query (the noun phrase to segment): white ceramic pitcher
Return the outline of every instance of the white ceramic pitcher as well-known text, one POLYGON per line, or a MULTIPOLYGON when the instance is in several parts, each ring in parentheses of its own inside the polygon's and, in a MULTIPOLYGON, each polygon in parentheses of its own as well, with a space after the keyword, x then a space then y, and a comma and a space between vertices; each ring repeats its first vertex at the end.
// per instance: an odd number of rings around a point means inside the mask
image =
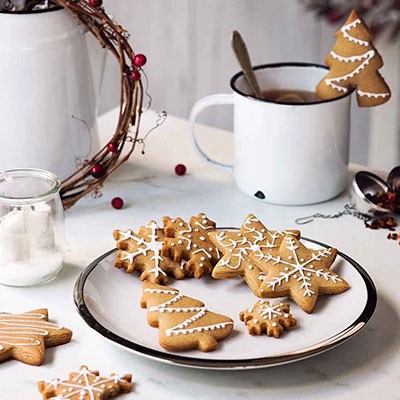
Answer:
POLYGON ((54 8, 30 13, 0 13, 0 113, 0 170, 28 167, 49 170, 64 178, 76 169, 76 159, 85 157, 95 152, 98 147, 96 120, 97 96, 105 60, 105 52, 98 52, 102 59, 92 64, 97 66, 96 82, 93 76, 84 31, 66 9, 54 8), (94 83, 97 83, 97 94, 94 83))

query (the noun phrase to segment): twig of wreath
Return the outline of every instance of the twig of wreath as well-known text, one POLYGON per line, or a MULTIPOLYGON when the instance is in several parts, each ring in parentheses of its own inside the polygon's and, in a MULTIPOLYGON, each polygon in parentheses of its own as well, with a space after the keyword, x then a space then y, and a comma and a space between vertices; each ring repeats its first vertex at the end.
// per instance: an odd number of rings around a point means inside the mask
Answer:
POLYGON ((89 160, 85 160, 76 171, 62 182, 61 191, 61 197, 65 209, 70 208, 80 199, 90 193, 99 191, 107 177, 123 163, 128 160, 135 148, 136 143, 141 142, 138 138, 141 115, 143 111, 143 87, 140 70, 146 62, 146 57, 142 54, 135 54, 128 41, 129 33, 111 19, 102 6, 102 0, 53 0, 52 2, 65 8, 96 37, 102 47, 108 49, 118 61, 120 67, 121 83, 119 119, 114 134, 108 143, 103 147, 89 160))

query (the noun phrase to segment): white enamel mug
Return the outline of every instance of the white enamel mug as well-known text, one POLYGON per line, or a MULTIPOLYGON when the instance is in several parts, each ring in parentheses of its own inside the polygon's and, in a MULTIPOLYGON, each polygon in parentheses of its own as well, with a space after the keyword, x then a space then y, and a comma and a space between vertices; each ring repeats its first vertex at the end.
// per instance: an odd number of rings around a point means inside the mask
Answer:
MULTIPOLYGON (((285 103, 256 99, 250 96, 250 90, 241 71, 232 77, 231 82, 232 94, 219 94, 208 96, 200 100, 193 106, 190 116, 192 137, 195 146, 201 156, 212 165, 233 171, 237 186, 248 195, 272 203, 290 205, 301 205, 321 202, 334 197, 343 191, 346 185, 349 152, 350 116, 350 96, 352 91, 335 99, 303 104, 285 103), (195 122, 199 114, 208 107, 225 104, 234 104, 234 165, 228 165, 209 158, 196 139, 195 122)), ((256 66, 254 70, 262 90, 272 89, 277 90, 288 89, 314 91, 317 84, 327 74, 327 66, 305 63, 281 63, 256 66)))

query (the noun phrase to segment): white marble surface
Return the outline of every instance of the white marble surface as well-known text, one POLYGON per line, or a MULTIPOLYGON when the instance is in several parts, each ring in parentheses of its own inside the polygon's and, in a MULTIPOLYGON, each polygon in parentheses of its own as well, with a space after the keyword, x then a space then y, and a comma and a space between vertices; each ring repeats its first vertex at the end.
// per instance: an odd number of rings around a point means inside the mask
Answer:
MULTIPOLYGON (((345 195, 324 204, 300 207, 284 207, 265 204, 243 194, 236 189, 229 173, 213 169, 200 161, 191 146, 186 121, 170 117, 163 127, 153 133, 147 143, 145 157, 136 151, 131 161, 112 176, 101 199, 85 199, 66 214, 67 246, 66 265, 56 280, 46 286, 20 289, 0 287, 0 311, 21 312, 48 306, 51 317, 74 331, 73 340, 70 344, 47 350, 44 366, 32 367, 13 361, 0 364, 0 400, 40 399, 35 383, 42 378, 63 377, 83 363, 104 373, 133 371, 136 391, 122 398, 193 399, 240 398, 261 399, 334 399, 339 400, 400 399, 400 297, 398 288, 400 281, 400 246, 386 239, 387 232, 365 230, 362 222, 348 216, 335 220, 318 220, 303 227, 303 234, 330 244, 347 253, 364 266, 376 283, 379 296, 376 313, 366 328, 354 338, 335 349, 314 358, 277 368, 251 371, 223 372, 192 370, 159 364, 129 353, 106 341, 88 327, 75 311, 72 295, 73 285, 80 271, 92 260, 113 246, 112 231, 115 227, 136 227, 152 218, 160 220, 163 215, 186 217, 203 210, 220 225, 239 225, 248 213, 253 212, 272 228, 293 227, 295 218, 317 212, 336 212, 348 201, 345 195), (114 196, 124 197, 127 206, 122 210, 113 210, 109 203, 114 196), (181 162, 188 166, 188 174, 182 178, 174 175, 174 166, 181 162)), ((206 145, 216 157, 231 151, 229 134, 202 127, 201 134, 206 145)), ((103 116, 100 125, 101 131, 110 137, 114 127, 115 111, 103 116)), ((143 132, 154 123, 154 116, 149 113, 144 117, 143 132)))

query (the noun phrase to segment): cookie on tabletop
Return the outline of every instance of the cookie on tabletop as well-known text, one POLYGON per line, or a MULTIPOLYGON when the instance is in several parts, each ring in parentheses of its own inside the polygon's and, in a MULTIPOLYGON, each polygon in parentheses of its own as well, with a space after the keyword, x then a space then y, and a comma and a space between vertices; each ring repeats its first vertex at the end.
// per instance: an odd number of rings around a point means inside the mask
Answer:
POLYGON ((296 326, 297 322, 290 312, 290 304, 281 302, 272 305, 269 301, 264 300, 260 300, 255 303, 253 307, 241 312, 239 316, 241 321, 245 322, 250 335, 261 335, 264 331, 268 336, 272 336, 276 338, 280 337, 284 330, 296 326))
POLYGON ((193 216, 188 223, 181 218, 172 219, 169 217, 163 217, 165 239, 161 254, 172 259, 177 262, 185 262, 185 270, 189 276, 194 276, 198 279, 205 275, 209 275, 220 257, 219 253, 209 238, 209 233, 215 230, 215 222, 207 218, 204 213, 200 213, 197 217, 193 216))
POLYGON ((291 298, 307 313, 312 313, 319 295, 324 294, 339 294, 350 288, 349 284, 337 274, 329 269, 337 256, 337 250, 332 248, 325 248, 321 250, 310 249, 305 246, 297 239, 291 235, 286 235, 282 242, 278 253, 273 254, 263 251, 262 256, 258 255, 252 257, 254 261, 263 272, 259 278, 261 282, 260 292, 262 297, 270 298, 283 297, 287 296, 291 298))
POLYGON ((217 342, 227 337, 231 332, 233 328, 233 323, 232 319, 226 316, 209 311, 202 301, 185 296, 177 289, 172 288, 159 285, 149 282, 143 282, 142 287, 143 294, 141 301, 142 308, 147 308, 147 320, 150 326, 159 328, 159 342, 162 347, 170 351, 179 351, 193 349, 198 349, 204 352, 215 350, 217 346, 217 342))
POLYGON ((68 379, 63 380, 56 378, 49 381, 42 381, 38 382, 38 389, 42 395, 42 400, 54 399, 65 400, 63 399, 74 400, 104 400, 125 393, 129 393, 132 389, 132 374, 127 374, 120 376, 116 374, 112 374, 108 377, 101 377, 98 371, 89 370, 87 366, 81 366, 79 371, 70 373, 68 379))
POLYGON ((131 273, 136 270, 141 272, 140 279, 162 284, 168 282, 168 275, 172 275, 177 279, 181 279, 185 277, 184 265, 169 258, 162 255, 161 251, 164 241, 164 234, 162 229, 158 227, 155 221, 150 221, 149 224, 140 228, 138 234, 131 230, 124 231, 120 230, 115 230, 113 235, 115 239, 118 250, 115 266, 118 268, 123 268, 126 272, 131 273))
POLYGON ((373 35, 371 31, 363 20, 354 9, 345 23, 336 34, 337 41, 332 49, 326 59, 326 63, 329 67, 329 72, 321 81, 317 86, 316 91, 318 96, 323 99, 332 99, 348 93, 351 88, 355 87, 359 107, 367 107, 376 106, 385 103, 390 99, 391 93, 388 86, 378 70, 383 66, 382 58, 372 43, 373 35))
POLYGON ((68 329, 48 321, 48 309, 38 309, 21 314, 12 314, 0 312, 0 362, 10 359, 14 359, 30 365, 38 366, 43 363, 45 356, 45 348, 66 344, 71 340, 72 332, 68 329))
POLYGON ((255 215, 251 214, 247 216, 240 230, 232 231, 216 231, 210 233, 210 238, 217 248, 222 252, 223 256, 214 268, 211 276, 216 279, 230 279, 236 277, 243 277, 246 282, 256 296, 261 297, 259 276, 261 272, 250 256, 260 254, 261 250, 265 252, 276 252, 286 234, 290 234, 296 237, 300 237, 300 232, 296 230, 284 231, 270 231, 255 215))

